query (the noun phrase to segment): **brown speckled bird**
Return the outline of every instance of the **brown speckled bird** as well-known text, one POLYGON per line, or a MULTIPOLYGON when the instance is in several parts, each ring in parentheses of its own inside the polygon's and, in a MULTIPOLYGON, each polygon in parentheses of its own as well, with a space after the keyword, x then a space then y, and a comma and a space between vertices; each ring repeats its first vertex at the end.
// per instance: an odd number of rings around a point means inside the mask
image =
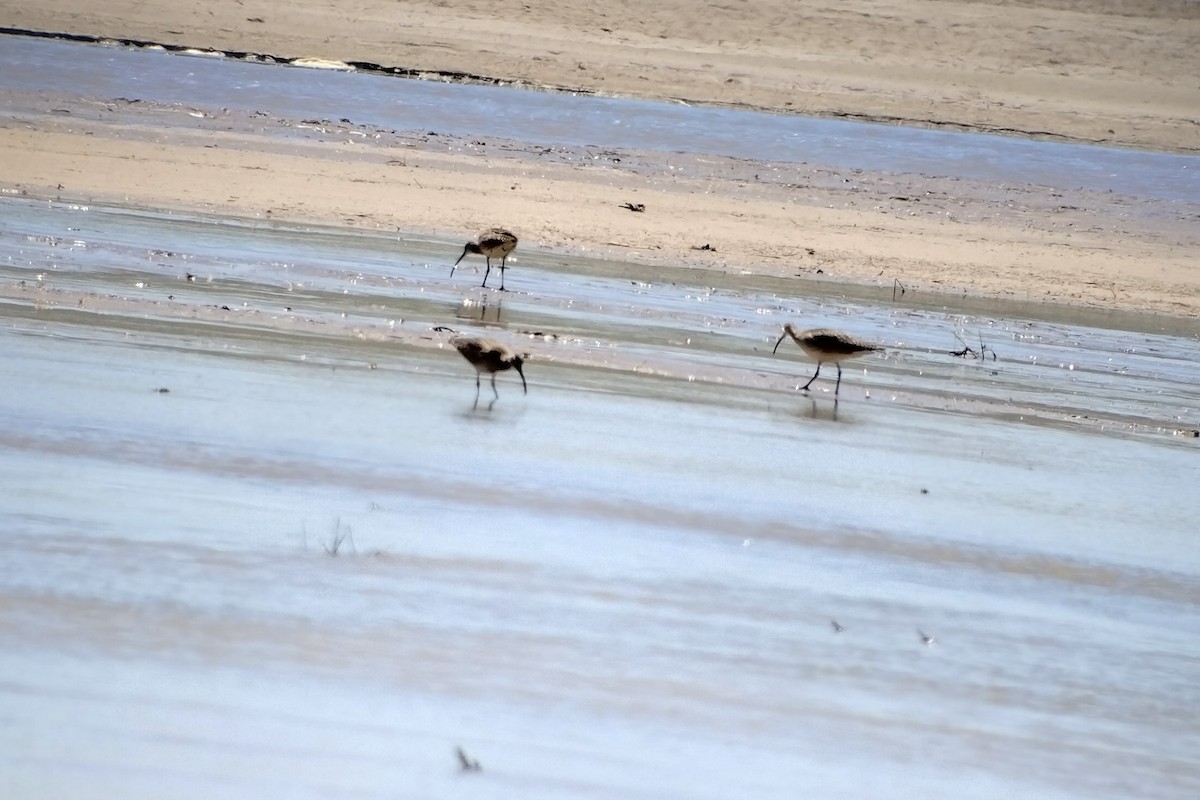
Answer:
POLYGON ((458 264, 467 254, 477 254, 485 256, 487 263, 487 268, 482 286, 486 288, 491 266, 490 262, 493 257, 500 259, 501 282, 500 290, 504 291, 504 275, 507 257, 515 248, 518 242, 516 235, 509 231, 501 228, 492 228, 480 234, 475 241, 466 243, 462 253, 451 269, 451 277, 458 264))
POLYGON ((883 349, 881 347, 840 331, 822 328, 797 331, 790 322, 784 326, 784 332, 776 343, 773 353, 777 351, 779 344, 789 335, 810 358, 817 362, 817 370, 807 383, 799 389, 806 391, 819 374, 820 366, 826 362, 836 363, 838 374, 835 397, 840 389, 841 371, 840 361, 883 349))
POLYGON ((487 372, 491 374, 491 383, 495 397, 499 399, 495 381, 496 373, 510 369, 515 369, 521 377, 524 391, 527 395, 527 386, 522 370, 524 358, 505 345, 490 339, 473 337, 456 336, 451 338, 450 342, 467 361, 477 370, 477 402, 479 391, 481 374, 487 372))

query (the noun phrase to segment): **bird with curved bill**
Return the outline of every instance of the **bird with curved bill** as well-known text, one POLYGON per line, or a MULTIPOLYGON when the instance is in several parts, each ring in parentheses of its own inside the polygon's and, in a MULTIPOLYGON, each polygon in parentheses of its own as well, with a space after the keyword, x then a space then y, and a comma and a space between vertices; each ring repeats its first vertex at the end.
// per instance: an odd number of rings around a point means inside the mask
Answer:
POLYGON ((840 392, 841 368, 841 361, 883 349, 881 347, 844 332, 826 328, 809 329, 798 331, 791 323, 787 323, 772 352, 777 352, 780 343, 789 335, 806 355, 817 362, 817 368, 810 380, 799 389, 805 392, 818 376, 822 364, 828 362, 834 363, 837 367, 838 373, 835 396, 840 392))
POLYGON ((512 232, 502 228, 492 228, 481 233, 475 241, 467 242, 464 247, 463 251, 452 267, 451 276, 459 263, 469 254, 483 255, 486 259, 487 266, 483 280, 482 287, 486 288, 493 258, 498 258, 500 262, 501 283, 500 291, 504 291, 504 276, 507 258, 517 245, 518 239, 512 232))
POLYGON ((523 371, 525 356, 519 355, 506 345, 489 339, 476 337, 455 336, 449 341, 458 351, 477 371, 476 384, 477 388, 476 403, 478 403, 480 387, 480 376, 485 372, 490 374, 495 399, 499 399, 496 384, 496 374, 513 368, 521 377, 523 390, 527 395, 527 386, 523 371))

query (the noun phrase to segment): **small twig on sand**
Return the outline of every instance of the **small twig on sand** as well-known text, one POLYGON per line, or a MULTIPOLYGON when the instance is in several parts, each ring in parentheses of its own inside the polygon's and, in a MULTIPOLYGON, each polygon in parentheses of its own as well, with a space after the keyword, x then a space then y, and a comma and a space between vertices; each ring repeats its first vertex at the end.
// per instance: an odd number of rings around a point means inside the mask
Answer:
POLYGON ((973 358, 979 358, 979 353, 968 346, 956 330, 954 334, 955 339, 962 345, 962 349, 955 351, 950 351, 949 354, 958 357, 965 357, 969 355, 973 358))
POLYGON ((343 544, 348 543, 350 548, 350 552, 357 554, 357 549, 353 537, 352 530, 348 524, 343 532, 340 521, 340 517, 336 522, 332 540, 328 543, 323 543, 324 552, 331 557, 337 557, 343 544))
POLYGON ((955 351, 949 351, 950 355, 958 357, 965 357, 969 356, 976 359, 985 360, 988 356, 990 351, 991 360, 995 361, 997 357, 995 351, 983 343, 981 333, 979 336, 979 350, 971 349, 956 331, 954 335, 956 340, 962 345, 962 349, 955 351))
MULTIPOLYGON (((989 349, 982 341, 982 335, 980 332, 979 337, 980 347, 980 351, 982 358, 986 359, 989 349)), ((991 357, 994 362, 996 359, 996 354, 994 350, 991 350, 991 357)))
POLYGON ((479 761, 470 757, 460 745, 456 749, 456 754, 459 761, 461 771, 466 772, 479 772, 482 768, 479 761))

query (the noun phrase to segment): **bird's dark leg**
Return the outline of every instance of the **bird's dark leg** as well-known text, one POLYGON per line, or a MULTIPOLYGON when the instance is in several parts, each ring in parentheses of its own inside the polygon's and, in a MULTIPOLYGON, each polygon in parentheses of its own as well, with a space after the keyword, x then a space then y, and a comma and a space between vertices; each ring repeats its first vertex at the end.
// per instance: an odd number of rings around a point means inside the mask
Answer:
POLYGON ((835 398, 840 390, 840 382, 842 375, 842 369, 839 362, 837 365, 838 373, 837 382, 835 388, 835 398))
POLYGON ((486 288, 487 282, 488 277, 490 273, 490 257, 487 257, 486 262, 487 260, 487 265, 484 279, 482 285, 483 288, 486 288))
POLYGON ((496 386, 496 373, 492 373, 491 383, 494 393, 495 399, 498 399, 498 392, 496 386))
POLYGON ((506 262, 507 256, 502 258, 500 266, 501 276, 501 284, 500 291, 504 291, 504 279, 506 267, 506 262))
POLYGON ((810 379, 800 390, 807 391, 812 382, 815 381, 819 374, 819 371, 821 366, 821 362, 818 362, 816 371, 815 371, 813 376, 810 379))
POLYGON ((475 401, 473 406, 473 410, 477 408, 480 392, 480 376, 477 371, 477 381, 476 379, 477 391, 475 401))

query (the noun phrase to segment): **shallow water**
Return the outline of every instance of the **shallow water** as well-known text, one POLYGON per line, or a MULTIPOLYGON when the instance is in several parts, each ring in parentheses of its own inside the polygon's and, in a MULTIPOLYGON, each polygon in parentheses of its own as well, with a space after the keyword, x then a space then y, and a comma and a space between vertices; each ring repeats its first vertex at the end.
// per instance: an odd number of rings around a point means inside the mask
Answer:
POLYGON ((1136 332, 844 297, 819 287, 757 278, 701 287, 702 274, 668 270, 647 282, 644 267, 517 252, 503 294, 481 289, 475 263, 448 276, 462 243, 7 200, 0 221, 0 477, 6 556, 0 566, 0 793, 15 797, 460 797, 796 797, 1194 797, 1199 790, 1200 560, 1194 539, 1197 411, 1196 338, 1144 324, 1136 332), (839 326, 887 345, 886 353, 847 364, 837 403, 828 366, 808 396, 794 390, 813 370, 789 341, 770 354, 781 323, 839 326), (434 326, 499 337, 530 353, 528 396, 510 373, 476 400, 471 371, 434 326), (995 361, 953 358, 956 332, 995 351, 995 361), (456 744, 484 763, 478 775, 457 772, 456 744))
POLYGON ((851 170, 882 171, 1105 192, 1133 197, 1200 204, 1200 156, 1193 156, 866 123, 661 102, 592 97, 500 87, 399 79, 383 75, 290 68, 225 58, 179 55, 151 49, 132 49, 0 35, 0 89, 172 103, 247 112, 266 111, 293 119, 353 120, 353 124, 471 136, 485 136, 549 145, 575 145, 717 155, 782 162, 801 162, 851 170))

